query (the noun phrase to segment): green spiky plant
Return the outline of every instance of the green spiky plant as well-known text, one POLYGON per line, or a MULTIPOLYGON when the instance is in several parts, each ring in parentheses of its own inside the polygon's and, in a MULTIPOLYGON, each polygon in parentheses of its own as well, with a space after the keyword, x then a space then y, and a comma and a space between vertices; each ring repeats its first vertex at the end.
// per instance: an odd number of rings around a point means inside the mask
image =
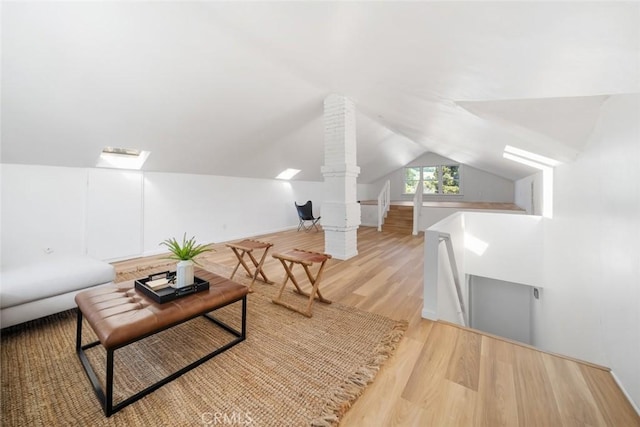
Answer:
POLYGON ((166 239, 158 245, 163 245, 167 247, 172 254, 169 258, 180 261, 190 260, 199 265, 195 258, 205 252, 213 251, 213 249, 208 247, 210 245, 201 245, 196 243, 195 236, 188 240, 186 240, 186 232, 183 237, 182 244, 174 238, 166 239))

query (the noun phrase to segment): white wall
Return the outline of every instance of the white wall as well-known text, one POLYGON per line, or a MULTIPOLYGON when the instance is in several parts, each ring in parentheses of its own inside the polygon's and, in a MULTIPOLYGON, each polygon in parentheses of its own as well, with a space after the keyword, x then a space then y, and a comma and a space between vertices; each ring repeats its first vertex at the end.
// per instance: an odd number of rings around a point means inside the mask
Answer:
MULTIPOLYGON (((155 173, 145 173, 144 190, 144 256, 163 251, 159 243, 167 238, 187 233, 187 237, 196 236, 199 242, 205 243, 226 241, 284 230, 298 225, 298 218, 294 203, 303 204, 308 200, 312 200, 314 217, 320 216, 321 206, 324 199, 324 185, 320 182, 288 181, 201 175, 155 173)), ((369 185, 359 185, 357 190, 365 193, 370 190, 369 185)))
POLYGON ((1 226, 2 266, 22 263, 25 258, 33 260, 48 256, 44 249, 51 248, 53 254, 82 254, 86 252, 85 216, 87 201, 87 169, 3 164, 0 166, 1 180, 2 213, 1 226))
POLYGON ((153 173, 145 173, 144 190, 144 255, 163 251, 158 245, 161 241, 174 236, 180 237, 186 232, 188 237, 195 236, 199 242, 205 243, 225 241, 277 231, 296 226, 298 222, 294 202, 303 203, 312 199, 315 216, 319 215, 323 194, 323 183, 271 180, 200 175, 153 173))
MULTIPOLYGON (((502 202, 509 203, 514 202, 514 182, 467 165, 462 165, 462 196, 446 196, 424 195, 424 201, 435 201, 502 202)), ((404 166, 374 183, 373 186, 379 191, 387 180, 390 180, 391 188, 391 200, 397 201, 404 200, 413 200, 413 195, 402 194, 404 183, 404 166)), ((456 164, 456 162, 433 153, 426 153, 406 165, 407 167, 414 166, 422 166, 446 164, 456 164)), ((377 198, 377 195, 373 199, 377 198)))
POLYGON ((142 250, 143 190, 143 173, 135 170, 97 169, 88 169, 87 209, 86 214, 86 230, 87 252, 89 256, 98 259, 120 259, 139 256, 142 250))
POLYGON ((54 254, 88 254, 108 261, 162 252, 161 241, 170 237, 195 236, 200 243, 221 242, 296 227, 298 222, 294 201, 301 203, 312 200, 314 204, 314 214, 319 215, 325 187, 319 182, 286 181, 198 175, 141 172, 94 169, 2 164, 1 169, 2 209, 1 224, 2 266, 20 263, 26 258, 31 259, 48 256, 43 249, 51 248, 54 254), (120 230, 126 230, 126 236, 120 235, 120 230))
POLYGON ((377 200, 381 188, 378 188, 378 186, 373 184, 357 184, 357 201, 364 200, 377 200))
POLYGON ((515 204, 525 210, 528 215, 542 215, 543 201, 543 173, 541 171, 537 173, 519 180, 515 182, 515 204))
POLYGON ((640 106, 640 95, 611 96, 603 105, 600 119, 588 144, 575 162, 556 167, 554 178, 554 206, 553 219, 545 219, 545 249, 544 258, 545 288, 541 298, 534 342, 542 348, 576 357, 611 367, 637 406, 640 406, 640 285, 640 129, 638 117, 640 106))

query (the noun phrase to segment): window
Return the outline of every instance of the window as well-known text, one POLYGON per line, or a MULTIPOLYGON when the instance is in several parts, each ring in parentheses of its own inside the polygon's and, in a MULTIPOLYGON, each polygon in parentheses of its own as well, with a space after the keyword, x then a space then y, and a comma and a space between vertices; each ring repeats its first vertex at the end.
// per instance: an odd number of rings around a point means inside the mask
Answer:
POLYGON ((458 165, 440 165, 435 166, 409 167, 405 168, 404 181, 404 194, 415 194, 418 182, 423 181, 423 194, 444 195, 461 195, 461 182, 460 177, 461 167, 458 165))
POLYGON ((420 180, 421 173, 420 172, 421 168, 417 167, 406 167, 405 170, 405 180, 404 193, 409 194, 415 194, 418 183, 420 180))
POLYGON ((426 194, 438 194, 438 172, 437 167, 433 166, 427 167, 422 167, 423 193, 426 194))
POLYGON ((460 167, 451 165, 444 165, 440 167, 441 173, 441 194, 460 194, 460 167))

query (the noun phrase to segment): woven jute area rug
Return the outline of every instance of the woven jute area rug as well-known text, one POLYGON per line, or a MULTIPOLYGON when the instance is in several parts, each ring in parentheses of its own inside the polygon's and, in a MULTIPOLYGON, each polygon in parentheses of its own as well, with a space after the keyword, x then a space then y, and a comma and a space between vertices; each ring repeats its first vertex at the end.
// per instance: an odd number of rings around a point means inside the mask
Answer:
MULTIPOLYGON (((72 310, 4 330, 1 339, 1 425, 6 426, 110 425, 119 426, 241 425, 260 426, 336 426, 344 414, 371 381, 385 360, 391 356, 406 329, 406 324, 335 303, 328 305, 316 303, 311 319, 270 302, 278 286, 256 282, 253 293, 248 296, 247 339, 106 419, 75 351, 76 311, 72 310)), ((116 403, 204 355, 231 336, 203 318, 199 318, 116 351, 114 397, 116 403)), ((239 328, 240 303, 215 311, 216 316, 239 328)), ((100 345, 87 351, 96 372, 104 377, 105 352, 100 345)), ((142 277, 167 268, 161 265, 142 270, 118 273, 118 281, 142 277)), ((205 268, 229 278, 230 268, 206 262, 205 268)), ((85 323, 85 343, 92 339, 89 326, 85 323)), ((304 303, 302 297, 289 292, 293 302, 304 303)), ((235 279, 246 283, 247 279, 238 274, 235 279)))

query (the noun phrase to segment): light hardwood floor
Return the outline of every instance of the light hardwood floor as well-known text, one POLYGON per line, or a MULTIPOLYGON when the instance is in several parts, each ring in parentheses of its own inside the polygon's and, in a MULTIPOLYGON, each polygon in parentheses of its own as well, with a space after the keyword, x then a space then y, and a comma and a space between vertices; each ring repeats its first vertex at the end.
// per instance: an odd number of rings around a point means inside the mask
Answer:
MULTIPOLYGON (((588 364, 538 351, 529 347, 445 323, 422 320, 423 238, 392 232, 377 232, 375 228, 361 227, 358 233, 358 256, 346 261, 329 260, 320 287, 326 298, 395 319, 409 320, 409 328, 396 353, 382 368, 373 382, 344 417, 341 426, 632 426, 640 426, 640 419, 622 393, 607 370, 588 364)), ((289 231, 254 237, 274 243, 271 253, 294 248, 324 252, 324 236, 322 232, 304 232, 289 231)), ((216 252, 207 254, 205 261, 235 266, 236 259, 231 251, 221 243, 214 245, 216 252)), ((280 263, 270 255, 265 262, 265 272, 270 279, 280 283, 285 274, 280 263)), ((118 270, 157 262, 157 258, 143 258, 116 264, 118 270)), ((271 286, 258 281, 253 286, 271 286)))

